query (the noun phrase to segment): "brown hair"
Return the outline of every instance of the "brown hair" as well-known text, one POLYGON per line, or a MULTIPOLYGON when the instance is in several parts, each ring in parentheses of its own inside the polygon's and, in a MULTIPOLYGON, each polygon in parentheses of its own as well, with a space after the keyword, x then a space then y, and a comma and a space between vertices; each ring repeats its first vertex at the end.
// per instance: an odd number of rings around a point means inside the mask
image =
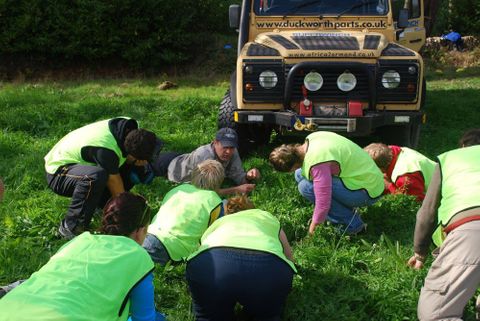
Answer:
POLYGON ((381 143, 372 143, 365 147, 364 148, 364 149, 370 156, 374 161, 379 168, 383 171, 386 171, 392 161, 393 157, 393 153, 389 147, 385 144, 381 143))
POLYGON ((255 207, 252 201, 245 195, 236 195, 228 199, 225 208, 225 214, 232 214, 241 211, 255 208, 255 207))
POLYGON ((276 148, 271 152, 269 156, 269 160, 272 165, 277 171, 284 172, 288 172, 292 170, 295 164, 301 164, 303 161, 302 157, 297 153, 297 148, 302 145, 298 144, 283 144, 276 148))
POLYGON ((476 128, 478 129, 471 129, 465 132, 459 141, 459 146, 462 147, 467 147, 475 145, 480 145, 480 128, 476 128))
POLYGON ((112 198, 108 201, 103 210, 103 215, 100 230, 101 234, 125 236, 128 236, 137 229, 149 225, 151 218, 151 211, 146 200, 142 196, 128 192, 124 192, 115 197, 112 198))
POLYGON ((221 163, 215 160, 206 160, 197 165, 196 167, 192 172, 191 179, 191 183, 198 188, 209 190, 215 190, 220 188, 225 176, 225 172, 223 167, 221 163))

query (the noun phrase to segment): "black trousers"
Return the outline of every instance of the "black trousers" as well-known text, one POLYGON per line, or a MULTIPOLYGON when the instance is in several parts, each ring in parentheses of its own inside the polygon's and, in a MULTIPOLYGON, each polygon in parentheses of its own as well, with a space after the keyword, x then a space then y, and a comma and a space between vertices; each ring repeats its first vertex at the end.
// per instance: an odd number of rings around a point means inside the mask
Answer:
MULTIPOLYGON (((48 186, 57 194, 63 196, 71 197, 72 199, 64 219, 66 225, 71 231, 78 225, 86 229, 88 228, 94 212, 97 207, 102 208, 111 196, 107 186, 108 174, 103 168, 96 166, 75 164, 60 167, 55 174, 46 174, 48 186)), ((130 190, 133 186, 129 178, 130 166, 126 164, 120 168, 120 174, 124 182, 125 190, 130 190)))
POLYGON ((163 152, 165 153, 160 153, 151 163, 155 176, 159 177, 167 177, 168 175, 168 167, 171 161, 178 156, 183 154, 176 152, 163 152))

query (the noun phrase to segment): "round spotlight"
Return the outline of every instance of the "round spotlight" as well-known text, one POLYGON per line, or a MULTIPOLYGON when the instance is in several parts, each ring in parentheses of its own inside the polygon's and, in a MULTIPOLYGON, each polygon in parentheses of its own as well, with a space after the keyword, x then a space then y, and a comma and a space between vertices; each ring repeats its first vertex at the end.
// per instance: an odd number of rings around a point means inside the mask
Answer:
POLYGON ((322 87, 323 83, 323 78, 320 73, 314 72, 310 72, 305 76, 304 81, 305 88, 310 91, 317 91, 322 87))
POLYGON ((261 86, 262 87, 266 89, 270 89, 275 87, 276 86, 278 82, 278 78, 275 72, 268 70, 266 70, 259 74, 259 82, 261 86))
POLYGON ((384 87, 388 89, 393 89, 398 87, 400 83, 401 78, 399 73, 397 71, 393 70, 389 70, 384 73, 381 80, 384 87))
POLYGON ((346 71, 340 75, 337 80, 337 85, 339 89, 345 92, 351 91, 352 90, 356 87, 357 81, 356 77, 350 72, 346 71))
POLYGON ((416 67, 414 66, 410 66, 408 69, 408 73, 412 75, 416 74, 416 67))

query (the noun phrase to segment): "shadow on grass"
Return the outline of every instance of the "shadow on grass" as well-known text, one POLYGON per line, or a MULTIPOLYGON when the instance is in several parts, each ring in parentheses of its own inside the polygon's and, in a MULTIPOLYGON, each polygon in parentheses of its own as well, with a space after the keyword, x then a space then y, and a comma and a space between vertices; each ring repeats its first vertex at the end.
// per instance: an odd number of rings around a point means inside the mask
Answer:
POLYGON ((412 243, 417 211, 420 205, 413 196, 399 195, 389 195, 383 197, 372 206, 365 208, 362 216, 364 220, 368 225, 367 232, 361 235, 362 238, 373 243, 377 241, 380 235, 384 234, 391 240, 400 242, 400 244, 410 246, 412 243))
POLYGON ((368 284, 364 283, 342 272, 335 272, 331 271, 325 272, 312 268, 307 268, 300 271, 301 277, 296 276, 293 289, 289 296, 284 319, 289 321, 306 320, 340 320, 344 321, 351 320, 389 320, 392 316, 380 311, 376 308, 376 302, 382 299, 368 288, 368 284))

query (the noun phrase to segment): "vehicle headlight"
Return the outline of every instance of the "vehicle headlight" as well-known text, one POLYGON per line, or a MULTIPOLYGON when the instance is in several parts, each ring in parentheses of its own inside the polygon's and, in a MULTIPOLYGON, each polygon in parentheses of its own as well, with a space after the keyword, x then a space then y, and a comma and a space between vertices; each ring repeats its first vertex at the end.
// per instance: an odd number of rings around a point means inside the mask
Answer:
POLYGON ((348 71, 346 71, 340 75, 337 80, 337 85, 339 89, 345 92, 346 92, 350 91, 354 89, 357 83, 356 77, 351 73, 348 71))
POLYGON ((270 70, 266 70, 259 74, 259 82, 261 86, 262 87, 266 89, 270 89, 275 87, 276 86, 278 82, 278 78, 275 72, 274 72, 270 70))
POLYGON ((310 91, 316 91, 320 89, 322 87, 323 83, 323 78, 320 73, 314 72, 310 72, 305 76, 304 81, 305 88, 310 91))
POLYGON ((398 87, 400 83, 401 78, 399 73, 397 71, 393 70, 389 70, 384 73, 381 80, 384 87, 388 89, 393 89, 398 87))

